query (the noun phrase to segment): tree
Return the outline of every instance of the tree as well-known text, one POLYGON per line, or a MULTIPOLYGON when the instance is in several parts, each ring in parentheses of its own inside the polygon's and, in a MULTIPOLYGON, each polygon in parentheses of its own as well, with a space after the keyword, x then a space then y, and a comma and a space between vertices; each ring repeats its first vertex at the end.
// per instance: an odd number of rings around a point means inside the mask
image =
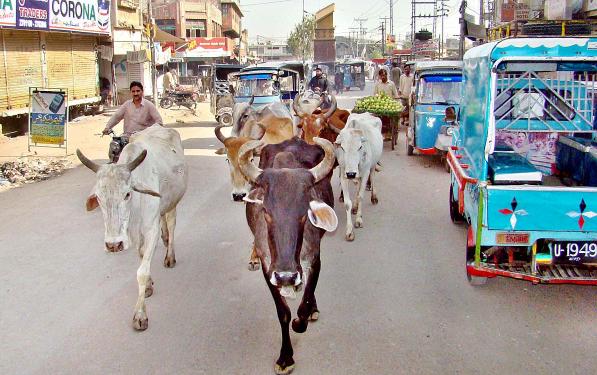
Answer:
POLYGON ((376 59, 381 58, 383 58, 383 54, 382 54, 381 50, 376 48, 377 49, 374 49, 371 55, 371 57, 376 59))
POLYGON ((315 16, 308 16, 303 21, 296 25, 288 37, 287 42, 290 52, 295 56, 302 57, 304 52, 305 59, 310 59, 313 55, 313 41, 315 34, 315 16))

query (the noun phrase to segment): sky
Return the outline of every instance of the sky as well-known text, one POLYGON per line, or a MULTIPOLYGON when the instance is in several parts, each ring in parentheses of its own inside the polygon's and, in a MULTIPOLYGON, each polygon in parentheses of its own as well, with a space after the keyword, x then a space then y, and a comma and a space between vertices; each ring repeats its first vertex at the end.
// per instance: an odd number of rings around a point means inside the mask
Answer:
MULTIPOLYGON (((389 17, 389 1, 394 1, 394 32, 400 39, 411 30, 411 0, 335 0, 336 10, 334 14, 335 35, 349 36, 350 28, 358 28, 359 24, 353 20, 357 18, 367 18, 362 27, 369 32, 368 37, 372 39, 381 39, 381 33, 379 27, 381 23, 380 17, 389 17)), ((242 27, 248 29, 250 41, 255 41, 257 37, 273 39, 280 42, 284 42, 294 26, 302 20, 302 0, 239 0, 244 14, 242 27)), ((446 0, 445 4, 448 9, 448 16, 444 19, 445 37, 452 37, 459 33, 458 11, 461 0, 446 0)), ((333 2, 333 0, 304 0, 306 11, 313 14, 333 2)), ((432 27, 431 19, 419 19, 417 21, 417 29, 427 26, 430 31, 432 27)), ((478 15, 478 2, 469 1, 469 14, 478 15)), ((425 8, 421 7, 421 13, 432 14, 432 5, 425 8)), ((438 18, 438 31, 440 28, 440 23, 438 18)))

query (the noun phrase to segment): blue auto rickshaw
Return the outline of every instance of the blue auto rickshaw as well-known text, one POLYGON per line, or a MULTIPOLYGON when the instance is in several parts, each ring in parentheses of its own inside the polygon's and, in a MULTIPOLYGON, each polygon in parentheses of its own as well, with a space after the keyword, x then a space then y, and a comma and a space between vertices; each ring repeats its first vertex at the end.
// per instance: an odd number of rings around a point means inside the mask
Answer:
POLYGON ((447 152, 451 144, 451 125, 459 108, 462 77, 462 61, 420 61, 415 64, 414 72, 413 91, 411 96, 409 126, 407 133, 407 155, 413 155, 416 149, 419 154, 432 155, 439 154, 445 164, 447 152))
POLYGON ((235 92, 235 102, 252 102, 253 107, 258 108, 271 103, 278 102, 282 102, 290 109, 293 100, 297 94, 304 91, 305 81, 305 70, 302 62, 270 62, 247 67, 241 70, 236 76, 237 82, 235 92))
POLYGON ((449 200, 450 214, 453 221, 469 222, 466 245, 466 273, 470 283, 479 284, 497 276, 510 277, 538 283, 552 283, 597 284, 597 151, 594 108, 597 97, 597 38, 514 38, 485 44, 471 49, 464 55, 463 78, 463 99, 451 149, 448 154, 451 176, 449 200))

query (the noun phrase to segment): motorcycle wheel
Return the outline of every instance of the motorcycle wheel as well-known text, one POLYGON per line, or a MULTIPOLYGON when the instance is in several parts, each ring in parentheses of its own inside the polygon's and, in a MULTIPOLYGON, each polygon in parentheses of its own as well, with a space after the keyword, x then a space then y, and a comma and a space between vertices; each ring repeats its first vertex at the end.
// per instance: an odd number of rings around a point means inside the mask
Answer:
POLYGON ((165 97, 160 100, 160 107, 166 109, 168 109, 172 107, 173 103, 172 99, 168 98, 170 97, 165 97))
POLYGON ((223 113, 225 114, 220 115, 218 119, 218 121, 221 125, 226 126, 232 126, 232 115, 228 113, 223 113))

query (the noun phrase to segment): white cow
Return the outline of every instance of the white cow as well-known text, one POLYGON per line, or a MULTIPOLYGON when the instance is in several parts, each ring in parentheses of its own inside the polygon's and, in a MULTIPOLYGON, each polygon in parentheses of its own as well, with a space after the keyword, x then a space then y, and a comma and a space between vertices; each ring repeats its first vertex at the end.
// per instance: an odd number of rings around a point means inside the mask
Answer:
POLYGON ((377 191, 374 176, 376 165, 380 161, 383 149, 383 138, 381 132, 382 121, 369 113, 357 114, 352 113, 348 118, 346 125, 340 132, 335 142, 336 148, 336 155, 339 166, 339 173, 347 217, 346 240, 353 241, 355 237, 353 227, 351 213, 356 213, 355 227, 359 228, 363 226, 362 209, 362 202, 366 186, 366 182, 369 178, 371 182, 371 204, 378 204, 377 191), (358 184, 354 207, 350 198, 350 193, 348 187, 348 180, 356 180, 358 184))
POLYGON ((181 139, 177 131, 156 125, 148 128, 132 136, 130 142, 122 151, 118 163, 101 165, 95 163, 87 158, 77 149, 77 154, 82 163, 97 174, 97 181, 86 203, 87 210, 91 211, 99 206, 103 213, 105 228, 105 247, 108 252, 117 252, 127 248, 137 249, 142 260, 137 272, 139 293, 133 319, 133 327, 138 330, 145 330, 148 326, 148 318, 146 313, 145 298, 153 294, 153 283, 150 273, 150 265, 160 233, 167 250, 163 266, 173 268, 176 262, 173 244, 176 221, 176 207, 186 191, 188 175, 181 139))

